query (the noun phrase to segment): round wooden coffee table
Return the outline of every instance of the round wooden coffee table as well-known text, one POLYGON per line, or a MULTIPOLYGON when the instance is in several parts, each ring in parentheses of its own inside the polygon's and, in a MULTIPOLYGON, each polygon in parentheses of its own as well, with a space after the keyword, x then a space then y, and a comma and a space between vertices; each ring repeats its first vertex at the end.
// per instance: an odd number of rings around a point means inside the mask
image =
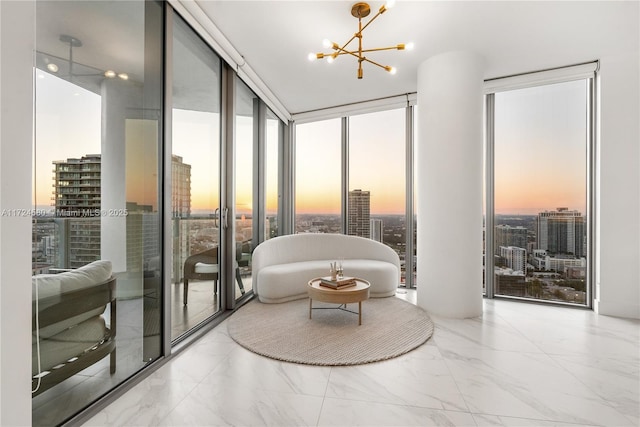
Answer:
POLYGON ((320 285, 321 278, 314 278, 308 282, 309 308, 309 318, 312 319, 312 310, 314 309, 312 305, 313 300, 336 304, 340 304, 336 308, 355 313, 345 308, 348 303, 358 303, 358 313, 359 325, 361 325, 362 315, 362 301, 369 298, 370 283, 363 279, 355 278, 356 285, 338 289, 334 289, 320 285))

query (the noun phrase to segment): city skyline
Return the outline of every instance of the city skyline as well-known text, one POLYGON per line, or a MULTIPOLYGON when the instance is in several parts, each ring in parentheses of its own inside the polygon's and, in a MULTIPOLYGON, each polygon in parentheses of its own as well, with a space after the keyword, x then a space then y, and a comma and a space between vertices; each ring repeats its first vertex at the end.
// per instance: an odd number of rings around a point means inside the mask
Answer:
MULTIPOLYGON (((562 206, 585 213, 586 194, 586 157, 584 127, 574 124, 585 119, 574 116, 569 123, 539 126, 534 122, 525 124, 520 136, 515 129, 523 122, 513 115, 517 108, 529 115, 547 120, 554 112, 527 113, 532 107, 518 106, 517 92, 500 94, 504 108, 496 110, 497 123, 507 119, 517 123, 496 135, 496 168, 495 213, 528 215, 562 206), (569 166, 565 160, 568 156, 579 156, 569 166), (533 167, 523 167, 522 159, 527 159, 533 167), (554 136, 559 134, 565 143, 560 145, 554 136), (549 151, 557 154, 551 158, 541 155, 549 151)), ((34 207, 51 206, 52 165, 54 161, 101 153, 101 100, 100 96, 40 70, 36 70, 36 147, 34 155, 34 207)), ((351 121, 362 124, 352 128, 351 148, 362 161, 350 162, 350 188, 365 188, 371 192, 371 213, 403 214, 405 209, 404 156, 404 120, 395 119, 404 115, 404 109, 383 112, 390 118, 383 126, 374 126, 380 117, 367 115, 354 116, 351 121), (402 147, 402 155, 389 155, 388 145, 402 147), (394 180, 386 177, 392 172, 396 173, 394 180)), ((334 119, 297 126, 297 161, 304 160, 296 167, 296 213, 340 213, 340 119, 334 119)), ((192 207, 195 213, 214 209, 219 199, 217 177, 212 177, 211 160, 218 164, 218 149, 212 144, 192 143, 173 153, 184 157, 184 162, 192 165, 192 207)), ((217 114, 182 110, 173 110, 180 120, 174 120, 174 130, 190 141, 209 141, 220 132, 217 114)), ((583 81, 567 86, 551 85, 542 96, 555 101, 558 95, 568 95, 572 98, 584 96, 583 81)), ((237 210, 247 212, 252 206, 251 182, 238 182, 236 194, 237 210)), ((237 122, 237 140, 252 140, 251 119, 237 122)), ((274 213, 277 209, 277 195, 274 190, 267 193, 267 212, 274 213)), ((155 199, 132 189, 131 193, 139 204, 149 204, 146 199, 155 199)), ((238 168, 251 168, 250 159, 238 158, 238 168)), ((272 167, 268 171, 270 183, 278 182, 272 167)), ((277 125, 268 127, 268 133, 277 132, 277 125)), ((558 106, 560 110, 567 109, 566 101, 558 106)), ((581 112, 574 109, 570 115, 575 116, 581 112)))

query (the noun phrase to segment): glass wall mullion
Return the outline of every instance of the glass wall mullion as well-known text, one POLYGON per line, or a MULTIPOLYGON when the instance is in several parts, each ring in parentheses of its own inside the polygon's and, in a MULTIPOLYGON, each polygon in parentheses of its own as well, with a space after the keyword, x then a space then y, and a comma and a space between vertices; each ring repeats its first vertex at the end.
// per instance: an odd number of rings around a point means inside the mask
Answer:
POLYGON ((220 258, 221 274, 220 278, 221 298, 226 309, 233 309, 236 303, 233 288, 233 277, 235 253, 235 237, 233 231, 233 225, 229 222, 235 220, 235 175, 233 171, 235 156, 234 142, 235 138, 235 109, 236 75, 226 63, 222 68, 222 89, 221 132, 222 142, 220 158, 220 170, 221 174, 220 187, 220 201, 221 211, 219 216, 222 247, 226 249, 220 258))
POLYGON ((280 145, 279 150, 281 154, 279 157, 278 176, 279 193, 278 214, 278 227, 280 235, 291 234, 295 233, 295 157, 295 125, 290 121, 288 125, 280 124, 282 135, 279 141, 280 145))
POLYGON ((595 270, 596 266, 595 259, 595 237, 596 211, 595 206, 597 158, 596 157, 596 113, 595 109, 597 104, 596 96, 597 92, 596 87, 596 79, 595 76, 587 80, 587 196, 587 205, 586 212, 588 217, 586 222, 587 232, 587 263, 586 274, 587 286, 585 287, 586 295, 585 303, 589 308, 593 308, 595 281, 596 274, 595 270))
POLYGON ((267 111, 266 104, 262 101, 256 98, 254 104, 254 146, 253 150, 254 162, 253 189, 254 187, 253 202, 253 218, 257 218, 257 221, 253 221, 253 246, 254 248, 264 240, 265 232, 266 208, 266 160, 265 156, 266 144, 266 117, 267 111))
POLYGON ((414 186, 413 175, 414 171, 413 164, 414 142, 413 123, 413 106, 407 106, 406 111, 406 123, 405 127, 406 139, 406 173, 405 177, 406 183, 406 210, 405 214, 406 220, 406 232, 405 268, 405 288, 415 288, 415 283, 413 283, 414 260, 413 256, 414 250, 414 186))
POLYGON ((341 214, 342 234, 348 234, 348 203, 349 181, 349 117, 343 117, 341 121, 341 198, 341 214))
POLYGON ((484 238, 485 242, 484 278, 485 284, 485 294, 487 298, 493 298, 495 290, 494 285, 494 216, 495 212, 494 201, 494 164, 495 130, 494 110, 495 106, 495 95, 492 93, 485 96, 486 131, 485 140, 485 216, 484 220, 485 222, 484 238))
POLYGON ((173 239, 168 237, 173 235, 172 202, 171 196, 172 192, 172 130, 173 89, 172 85, 173 79, 173 36, 174 10, 165 2, 165 28, 164 41, 165 45, 164 66, 164 121, 164 130, 163 135, 164 143, 160 152, 160 161, 164 165, 160 170, 162 174, 161 193, 163 209, 162 223, 164 232, 161 234, 165 237, 161 239, 161 258, 163 262, 162 287, 163 297, 162 302, 163 312, 161 318, 162 326, 162 355, 168 356, 171 352, 172 330, 172 303, 171 299, 173 282, 172 278, 173 266, 173 239))

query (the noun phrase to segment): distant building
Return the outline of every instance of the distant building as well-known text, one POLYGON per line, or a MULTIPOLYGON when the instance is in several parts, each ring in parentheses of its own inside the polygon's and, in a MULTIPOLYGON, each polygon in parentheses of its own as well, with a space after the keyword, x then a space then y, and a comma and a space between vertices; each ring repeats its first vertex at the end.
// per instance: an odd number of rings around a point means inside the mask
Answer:
POLYGON ((182 156, 172 155, 172 213, 173 217, 189 217, 191 213, 191 165, 184 163, 182 156))
POLYGON ((100 223, 101 195, 101 154, 90 154, 79 158, 69 158, 65 161, 54 161, 54 194, 56 242, 58 246, 56 265, 61 268, 77 268, 99 259, 101 247, 100 238, 101 234, 100 223))
POLYGON ((349 192, 348 197, 348 235, 353 235, 367 238, 371 238, 370 219, 370 192, 357 189, 349 192))
POLYGON ((100 217, 58 217, 53 219, 56 225, 55 238, 57 245, 57 259, 56 266, 60 268, 77 268, 85 265, 100 259, 101 249, 101 221, 100 217))
POLYGON ((552 254, 568 254, 573 255, 578 258, 586 256, 586 234, 585 219, 580 212, 574 210, 570 211, 565 207, 552 211, 539 212, 537 220, 537 248, 545 250, 552 254))
POLYGON ((513 246, 500 246, 500 255, 505 261, 505 266, 515 271, 519 271, 526 274, 527 255, 525 249, 513 246))
POLYGON ((93 210, 99 210, 101 206, 101 154, 92 154, 79 158, 69 158, 65 161, 54 161, 54 184, 54 204, 56 217, 85 217, 90 216, 89 212, 93 210))
POLYGON ((531 261, 534 267, 539 270, 561 272, 565 272, 567 268, 576 267, 586 267, 586 258, 579 258, 569 255, 550 256, 545 250, 535 250, 531 261))
MULTIPOLYGON (((106 213, 101 210, 101 154, 91 154, 78 159, 71 158, 64 161, 54 161, 54 199, 55 211, 52 225, 47 236, 41 239, 43 258, 49 260, 58 268, 77 268, 101 258, 101 222, 106 213)), ((145 265, 149 263, 150 259, 158 257, 160 223, 158 215, 151 205, 141 205, 134 202, 126 202, 126 218, 127 240, 126 248, 127 270, 132 271, 142 271, 145 265)), ((190 197, 187 206, 190 212, 190 197)))
POLYGON ((527 249, 527 228, 520 226, 514 227, 504 224, 495 226, 495 254, 500 256, 500 247, 510 247, 510 246, 527 249))
POLYGON ((526 284, 524 273, 507 268, 495 268, 495 277, 496 295, 502 295, 524 297, 526 284))
POLYGON ((370 222, 370 237, 371 239, 382 243, 383 241, 383 221, 379 219, 371 219, 370 222))

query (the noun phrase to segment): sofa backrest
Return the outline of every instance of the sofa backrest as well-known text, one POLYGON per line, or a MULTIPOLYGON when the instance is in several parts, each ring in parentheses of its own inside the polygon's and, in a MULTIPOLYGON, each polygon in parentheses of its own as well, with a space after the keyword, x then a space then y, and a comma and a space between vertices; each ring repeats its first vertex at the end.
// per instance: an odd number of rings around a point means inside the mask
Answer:
POLYGON ((400 266, 399 257, 393 249, 377 241, 361 237, 338 234, 316 233, 302 233, 276 237, 265 241, 256 247, 252 260, 252 273, 256 278, 260 269, 273 265, 315 260, 324 260, 337 261, 341 259, 367 259, 385 261, 396 265, 400 272, 400 266))
MULTIPOLYGON (((112 276, 112 262, 104 260, 98 260, 79 268, 58 274, 42 274, 32 276, 32 300, 38 299, 38 311, 41 312, 60 301, 62 296, 67 293, 84 289, 106 282, 112 276)), ((39 332, 40 337, 47 338, 52 336, 91 317, 102 314, 107 306, 105 305, 53 325, 41 328, 39 332)))

